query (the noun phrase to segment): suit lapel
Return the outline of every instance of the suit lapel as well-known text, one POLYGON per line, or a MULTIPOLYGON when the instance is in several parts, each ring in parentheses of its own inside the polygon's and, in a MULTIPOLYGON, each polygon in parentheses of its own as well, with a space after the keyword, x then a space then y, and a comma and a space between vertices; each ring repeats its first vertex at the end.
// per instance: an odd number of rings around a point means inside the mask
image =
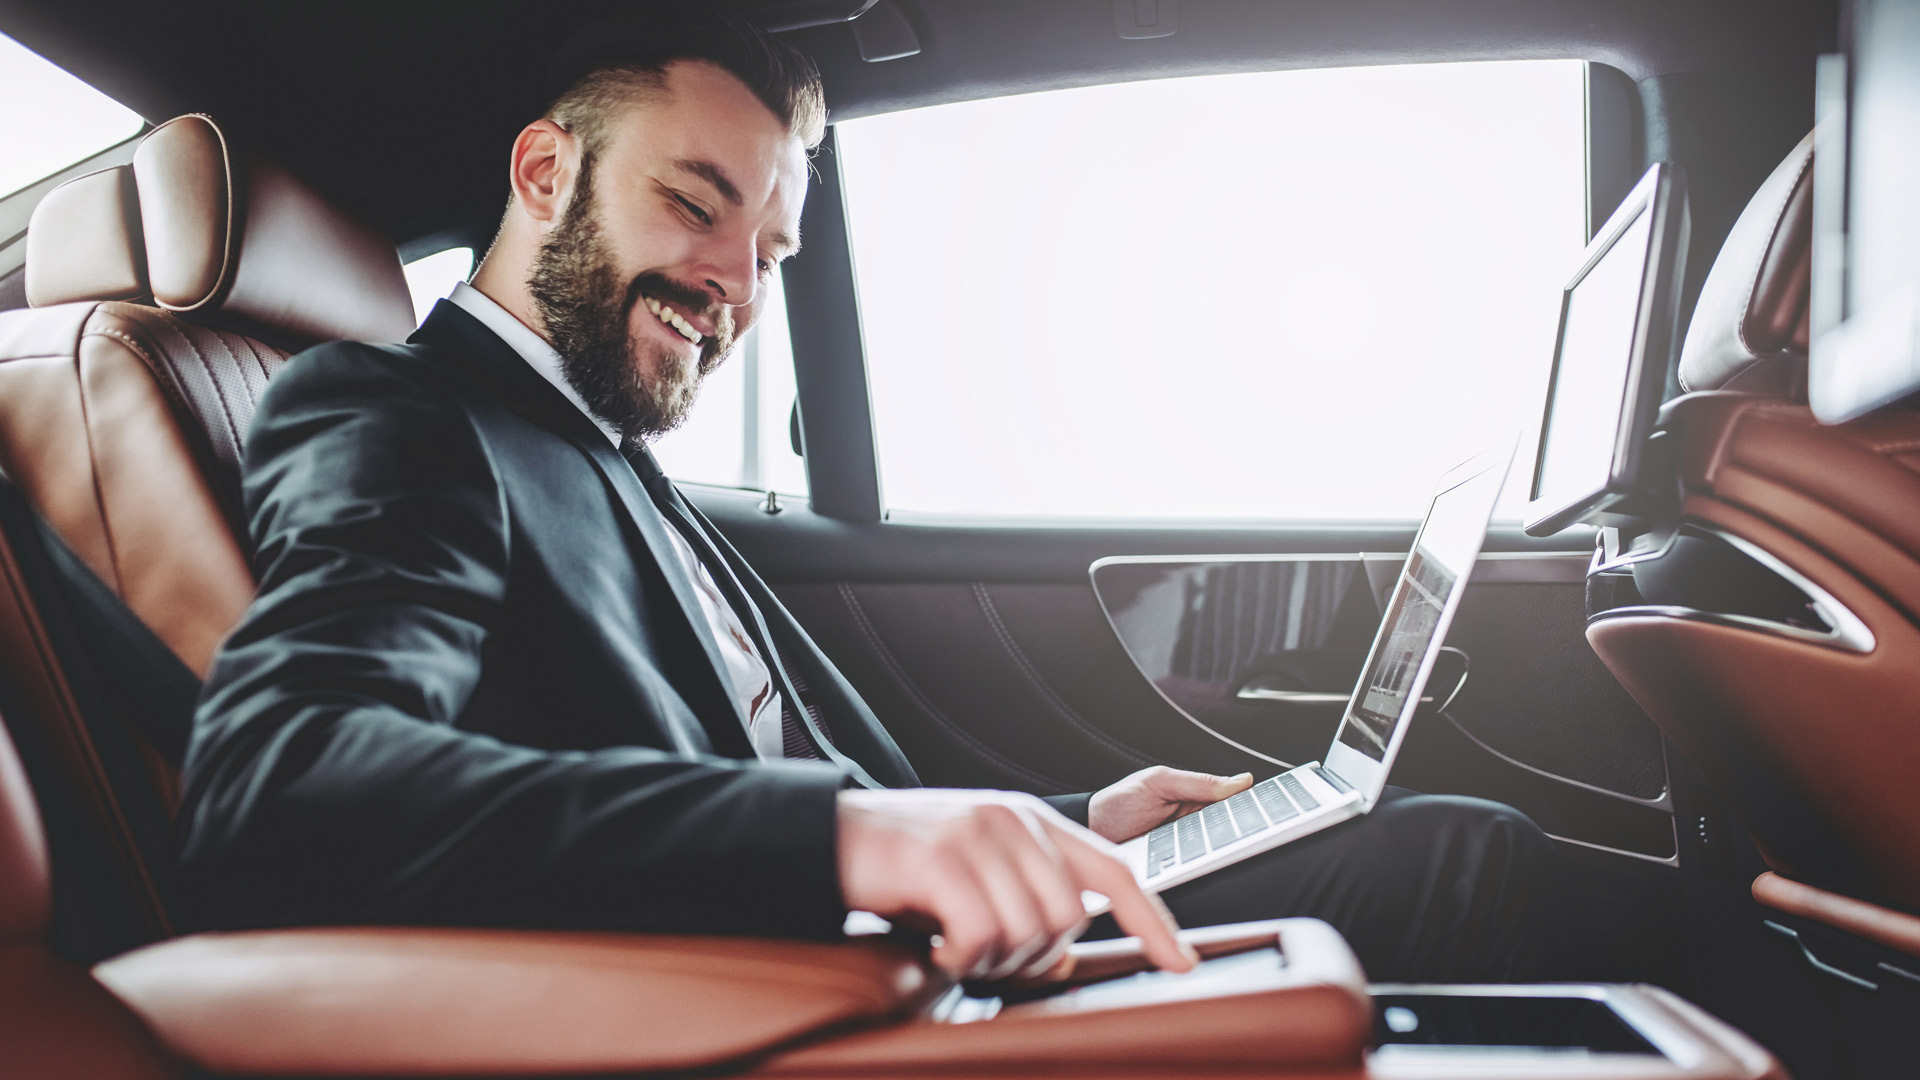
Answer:
POLYGON ((668 527, 635 472, 599 428, 501 339, 457 305, 442 300, 411 339, 442 346, 472 361, 466 370, 504 406, 571 442, 590 460, 625 511, 653 562, 659 567, 686 620, 686 629, 699 641, 710 666, 709 689, 730 708, 736 721, 730 731, 709 732, 719 746, 752 749, 745 741, 746 715, 725 674, 725 665, 691 581, 664 530, 668 527))

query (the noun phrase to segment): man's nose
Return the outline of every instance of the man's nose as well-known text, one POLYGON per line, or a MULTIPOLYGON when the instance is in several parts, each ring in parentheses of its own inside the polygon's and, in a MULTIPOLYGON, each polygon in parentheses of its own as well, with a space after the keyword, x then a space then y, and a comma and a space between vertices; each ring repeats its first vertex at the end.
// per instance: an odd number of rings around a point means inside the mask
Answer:
POLYGON ((740 251, 737 245, 730 245, 728 249, 714 251, 703 271, 703 283, 719 304, 734 307, 749 305, 755 300, 759 281, 757 251, 750 246, 740 251))

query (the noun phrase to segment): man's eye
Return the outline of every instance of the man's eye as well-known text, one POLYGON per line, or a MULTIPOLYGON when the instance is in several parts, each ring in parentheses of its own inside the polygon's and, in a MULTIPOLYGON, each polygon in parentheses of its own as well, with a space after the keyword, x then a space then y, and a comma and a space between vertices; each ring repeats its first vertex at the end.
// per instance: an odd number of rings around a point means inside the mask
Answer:
POLYGON ((712 223, 709 215, 698 206, 686 198, 679 196, 674 196, 680 205, 689 213, 696 217, 701 224, 708 225, 712 223))
POLYGON ((771 273, 774 264, 769 260, 765 258, 759 258, 757 261, 757 268, 760 275, 765 276, 771 273))

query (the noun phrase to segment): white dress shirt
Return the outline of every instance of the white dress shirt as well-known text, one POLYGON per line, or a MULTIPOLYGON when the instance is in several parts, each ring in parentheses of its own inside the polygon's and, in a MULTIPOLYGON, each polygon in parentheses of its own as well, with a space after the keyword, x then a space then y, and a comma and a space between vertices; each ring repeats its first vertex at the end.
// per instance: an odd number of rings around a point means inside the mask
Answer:
MULTIPOLYGON (((748 719, 747 733, 757 756, 764 761, 785 757, 781 700, 764 659, 759 655, 741 620, 681 532, 663 517, 659 520, 689 578, 694 582, 696 595, 725 667, 727 678, 748 719)), ((618 449, 623 441, 619 432, 594 415, 565 376, 561 358, 548 342, 486 295, 463 281, 456 284, 448 299, 489 328, 570 401, 618 449)))

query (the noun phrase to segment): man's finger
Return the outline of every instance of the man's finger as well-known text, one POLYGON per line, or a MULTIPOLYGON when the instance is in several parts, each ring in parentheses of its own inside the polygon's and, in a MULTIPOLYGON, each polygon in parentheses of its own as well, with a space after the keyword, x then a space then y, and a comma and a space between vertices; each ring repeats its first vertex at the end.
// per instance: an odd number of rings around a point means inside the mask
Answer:
POLYGON ((1157 966, 1165 970, 1180 972, 1191 970, 1199 956, 1177 937, 1178 925, 1158 896, 1143 891, 1124 862, 1086 839, 1054 828, 1055 840, 1082 887, 1105 895, 1110 901, 1110 911, 1123 931, 1141 940, 1143 953, 1157 966))
POLYGON ((958 978, 973 978, 982 967, 997 964, 1000 946, 999 923, 986 892, 968 864, 962 858, 941 859, 938 871, 929 875, 925 906, 938 923, 940 940, 933 950, 932 959, 936 965, 958 978))
POLYGON ((1036 893, 1040 886, 1031 880, 1026 864, 1031 860, 1020 849, 1035 847, 1025 825, 1016 819, 996 823, 991 833, 976 841, 984 846, 973 853, 973 867, 996 920, 1000 947, 981 977, 990 979, 1003 977, 1026 966, 1033 958, 1050 950, 1055 937, 1047 924, 1043 901, 1036 893))
POLYGON ((1252 773, 1243 773, 1232 776, 1223 776, 1180 770, 1170 770, 1160 777, 1154 793, 1169 802, 1188 803, 1209 803, 1219 801, 1252 787, 1254 780, 1252 773))

